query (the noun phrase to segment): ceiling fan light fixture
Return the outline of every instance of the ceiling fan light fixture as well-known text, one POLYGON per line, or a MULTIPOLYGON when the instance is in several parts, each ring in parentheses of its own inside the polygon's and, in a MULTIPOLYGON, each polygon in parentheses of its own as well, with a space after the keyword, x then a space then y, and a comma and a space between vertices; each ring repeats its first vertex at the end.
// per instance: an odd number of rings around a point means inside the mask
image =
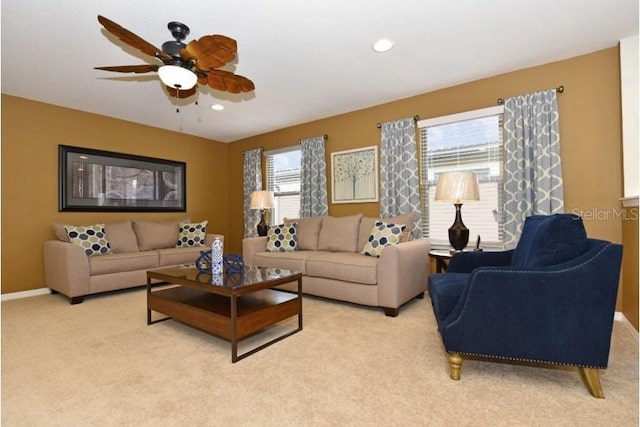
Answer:
POLYGON ((158 73, 161 80, 165 85, 178 90, 190 90, 197 84, 197 76, 191 71, 182 67, 174 65, 165 65, 158 68, 158 73))
POLYGON ((151 64, 99 67, 94 68, 106 71, 124 73, 144 73, 157 72, 160 79, 164 86, 164 91, 177 100, 187 98, 196 95, 199 81, 203 87, 207 85, 212 89, 236 94, 255 90, 254 83, 247 78, 221 68, 235 60, 237 56, 237 43, 234 39, 221 35, 206 35, 190 41, 186 44, 182 42, 190 32, 188 26, 175 21, 169 22, 168 27, 175 40, 163 43, 161 50, 137 35, 103 16, 98 15, 98 21, 106 31, 130 47, 138 50, 142 53, 155 58, 165 65, 160 65, 156 62, 151 64))

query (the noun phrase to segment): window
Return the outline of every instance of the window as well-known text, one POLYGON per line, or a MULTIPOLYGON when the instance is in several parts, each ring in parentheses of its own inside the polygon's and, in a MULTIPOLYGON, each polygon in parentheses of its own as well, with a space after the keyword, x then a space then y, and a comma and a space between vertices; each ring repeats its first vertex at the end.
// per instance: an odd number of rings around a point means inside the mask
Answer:
POLYGON ((452 203, 434 201, 435 191, 440 172, 465 171, 477 173, 480 197, 479 201, 465 203, 462 207, 462 220, 469 229, 470 244, 474 243, 477 236, 481 236, 482 246, 501 247, 504 239, 503 232, 502 202, 503 164, 503 140, 502 135, 503 105, 454 115, 419 121, 421 141, 421 192, 422 214, 421 223, 423 236, 429 238, 433 246, 449 247, 448 230, 455 218, 455 209, 452 203))
POLYGON ((301 165, 301 150, 299 146, 295 146, 276 150, 272 150, 264 153, 266 161, 266 172, 267 190, 274 192, 275 202, 275 208, 269 211, 268 221, 271 225, 283 223, 284 218, 298 218, 300 210, 301 165))

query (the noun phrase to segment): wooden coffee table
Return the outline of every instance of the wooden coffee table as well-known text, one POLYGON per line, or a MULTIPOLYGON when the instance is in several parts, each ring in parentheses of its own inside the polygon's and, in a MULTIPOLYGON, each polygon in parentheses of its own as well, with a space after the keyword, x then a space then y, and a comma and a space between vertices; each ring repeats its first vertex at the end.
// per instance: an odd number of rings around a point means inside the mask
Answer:
POLYGON ((208 273, 201 273, 192 265, 181 266, 147 271, 147 325, 172 319, 222 338, 231 342, 232 363, 236 362, 302 330, 302 275, 298 272, 273 268, 244 267, 243 272, 228 275, 214 276, 208 273), (299 316, 297 329, 284 334, 238 356, 238 342, 295 315, 299 316), (297 280, 297 293, 287 292, 271 288, 297 280), (152 321, 152 310, 169 316, 152 321), (152 284, 153 279, 161 282, 152 284), (166 286, 167 282, 175 286, 166 286), (159 285, 165 285, 159 290, 159 285))

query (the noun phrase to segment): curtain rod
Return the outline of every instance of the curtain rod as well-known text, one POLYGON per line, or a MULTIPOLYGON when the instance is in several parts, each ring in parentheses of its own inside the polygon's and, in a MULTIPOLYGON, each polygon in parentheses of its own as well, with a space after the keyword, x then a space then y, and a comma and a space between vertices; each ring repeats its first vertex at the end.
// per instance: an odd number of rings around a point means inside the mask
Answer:
POLYGON ((257 149, 261 150, 259 151, 264 151, 264 149, 261 145, 260 147, 253 148, 246 150, 242 151, 243 156, 246 152, 251 151, 257 149))
MULTIPOLYGON (((563 87, 565 86, 561 85, 554 89, 556 92, 557 93, 563 93, 565 88, 563 87)), ((503 105, 504 103, 504 99, 502 98, 498 98, 497 101, 497 105, 503 105)))
MULTIPOLYGON (((419 119, 419 115, 417 115, 413 116, 414 123, 415 121, 416 123, 419 119)), ((377 123, 377 128, 380 129, 381 127, 381 123, 377 123)))
MULTIPOLYGON (((323 138, 325 141, 328 140, 328 136, 329 135, 325 134, 324 133, 323 138)), ((299 140, 298 143, 299 144, 301 144, 303 140, 299 140)))

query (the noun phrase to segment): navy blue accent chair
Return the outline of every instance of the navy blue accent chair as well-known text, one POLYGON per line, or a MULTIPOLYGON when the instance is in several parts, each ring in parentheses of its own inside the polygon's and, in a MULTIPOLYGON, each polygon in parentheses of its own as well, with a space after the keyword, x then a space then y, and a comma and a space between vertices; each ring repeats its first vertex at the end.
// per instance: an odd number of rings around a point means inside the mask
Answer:
POLYGON ((514 250, 499 252, 464 252, 453 255, 446 273, 434 274, 429 277, 428 291, 440 334, 448 356, 451 379, 459 380, 462 361, 465 356, 576 366, 589 392, 597 398, 604 398, 599 379, 599 369, 607 368, 622 258, 622 246, 606 241, 588 238, 581 217, 569 214, 531 216, 526 218, 521 238, 514 250))

